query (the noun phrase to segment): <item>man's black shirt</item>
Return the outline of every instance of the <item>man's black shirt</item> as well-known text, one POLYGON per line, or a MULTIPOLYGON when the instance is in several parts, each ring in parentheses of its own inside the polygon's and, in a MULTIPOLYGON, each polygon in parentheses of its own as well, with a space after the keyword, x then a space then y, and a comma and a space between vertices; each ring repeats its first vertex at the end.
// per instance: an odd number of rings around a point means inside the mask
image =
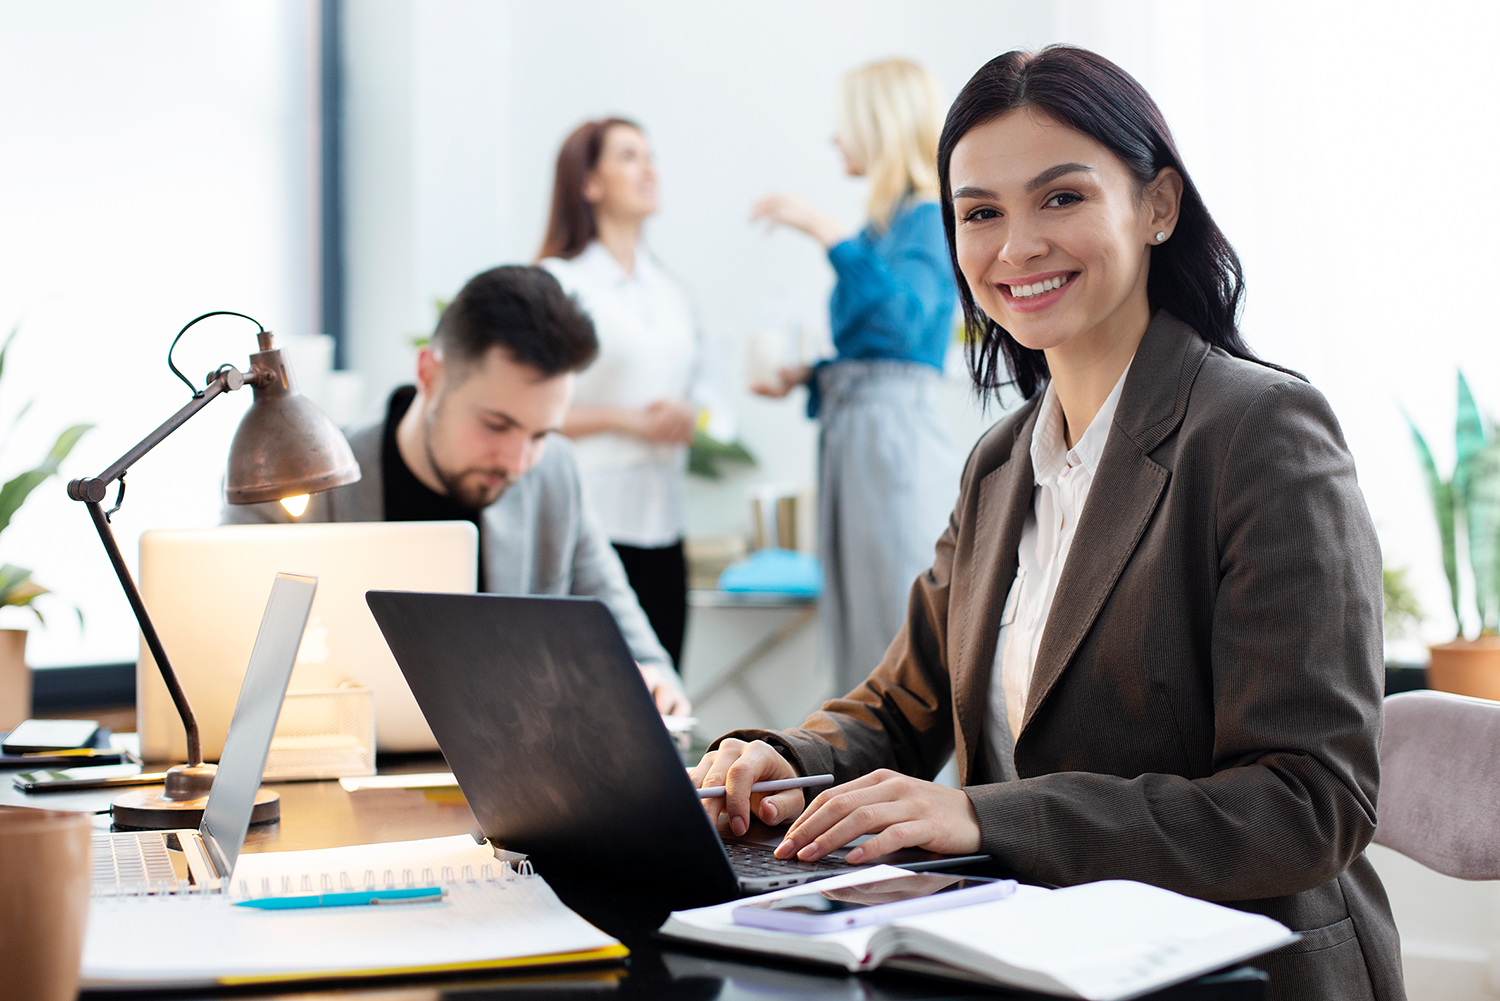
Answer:
MULTIPOLYGON (((415 386, 403 386, 394 391, 390 398, 382 445, 383 504, 385 521, 421 521, 466 520, 479 527, 479 512, 468 508, 447 495, 436 493, 420 481, 410 470, 400 455, 396 439, 397 428, 415 398, 415 386)), ((481 560, 479 568, 478 591, 484 591, 484 568, 481 560)))

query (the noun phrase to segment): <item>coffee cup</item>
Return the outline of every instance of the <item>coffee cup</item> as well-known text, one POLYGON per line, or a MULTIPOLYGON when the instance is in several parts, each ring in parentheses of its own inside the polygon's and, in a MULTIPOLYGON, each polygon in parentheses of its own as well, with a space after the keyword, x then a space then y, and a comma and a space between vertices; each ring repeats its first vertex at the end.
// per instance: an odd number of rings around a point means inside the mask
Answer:
POLYGON ((69 1001, 77 995, 90 892, 90 846, 92 828, 89 815, 54 811, 0 807, 0 1001, 69 1001))

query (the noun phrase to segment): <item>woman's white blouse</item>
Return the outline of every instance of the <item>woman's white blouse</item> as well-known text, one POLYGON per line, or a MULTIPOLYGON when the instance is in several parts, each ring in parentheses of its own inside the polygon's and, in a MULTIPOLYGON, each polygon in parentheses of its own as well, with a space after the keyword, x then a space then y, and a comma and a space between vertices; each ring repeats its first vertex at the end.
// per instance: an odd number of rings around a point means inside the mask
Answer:
MULTIPOLYGON (((658 399, 689 400, 698 363, 699 343, 686 293, 661 269, 644 245, 636 247, 634 272, 628 274, 603 245, 594 240, 574 259, 547 258, 541 263, 593 318, 600 346, 598 358, 578 376, 574 405, 641 408, 658 399)), ((672 545, 683 536, 683 481, 687 449, 681 446, 654 444, 633 436, 608 431, 578 439, 574 444, 587 500, 612 542, 650 548, 672 545)))
POLYGON ((1003 609, 991 679, 986 730, 992 777, 997 780, 1015 777, 1011 753, 1024 716, 1033 669, 1052 602, 1081 516, 1129 369, 1129 364, 1083 435, 1071 449, 1066 448, 1062 407, 1050 380, 1040 404, 1030 446, 1035 485, 1032 503, 1019 543, 1018 568, 1003 609))

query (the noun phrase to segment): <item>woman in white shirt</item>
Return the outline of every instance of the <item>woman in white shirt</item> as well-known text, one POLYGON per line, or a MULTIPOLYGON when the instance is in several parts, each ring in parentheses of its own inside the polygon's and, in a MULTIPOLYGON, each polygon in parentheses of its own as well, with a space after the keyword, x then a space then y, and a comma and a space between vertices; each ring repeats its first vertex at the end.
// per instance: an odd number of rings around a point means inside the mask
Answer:
POLYGON ((657 210, 656 177, 647 140, 637 124, 612 117, 583 124, 566 139, 558 156, 550 218, 538 261, 578 300, 594 320, 600 346, 598 359, 578 377, 574 405, 562 429, 574 442, 588 502, 618 551, 631 584, 656 633, 679 669, 686 614, 686 572, 683 548, 683 475, 698 412, 689 395, 700 350, 687 296, 642 243, 643 221, 657 210))

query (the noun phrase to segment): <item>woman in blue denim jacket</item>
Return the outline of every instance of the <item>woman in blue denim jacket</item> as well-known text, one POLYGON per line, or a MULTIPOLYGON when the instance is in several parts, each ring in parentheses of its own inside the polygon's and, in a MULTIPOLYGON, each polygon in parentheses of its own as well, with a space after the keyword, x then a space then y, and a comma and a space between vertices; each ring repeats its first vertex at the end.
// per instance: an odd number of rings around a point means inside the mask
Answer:
POLYGON ((751 386, 764 396, 783 396, 797 385, 808 385, 808 415, 819 419, 819 547, 825 570, 824 633, 834 666, 837 695, 853 689, 879 662, 906 616, 906 597, 913 579, 931 563, 932 545, 943 530, 957 492, 959 463, 940 426, 936 405, 944 358, 955 329, 957 293, 937 202, 936 143, 943 115, 934 84, 922 68, 902 59, 865 66, 844 78, 837 142, 850 174, 870 178, 869 223, 852 237, 836 221, 795 195, 774 194, 756 204, 752 217, 801 230, 823 244, 838 278, 829 306, 835 356, 811 366, 780 370, 778 382, 751 386))

